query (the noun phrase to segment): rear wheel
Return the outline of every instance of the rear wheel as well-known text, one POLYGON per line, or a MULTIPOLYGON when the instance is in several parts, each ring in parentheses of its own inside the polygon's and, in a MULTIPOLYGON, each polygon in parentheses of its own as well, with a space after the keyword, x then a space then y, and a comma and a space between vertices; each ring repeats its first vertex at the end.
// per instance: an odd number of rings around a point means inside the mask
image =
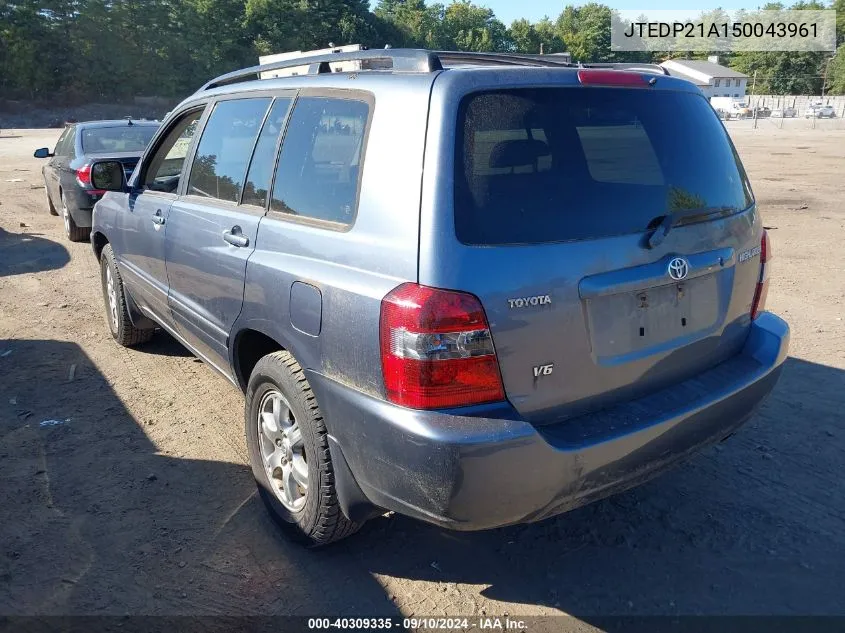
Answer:
POLYGON ((70 241, 77 242, 81 242, 87 240, 90 235, 90 227, 78 227, 75 222, 69 210, 67 199, 63 191, 61 195, 62 213, 65 231, 67 237, 70 241))
POLYGON ((154 329, 142 329, 134 327, 129 316, 124 286, 115 261, 112 248, 108 243, 102 250, 100 261, 101 267, 101 281, 105 304, 107 321, 113 337, 121 346, 129 347, 149 341, 154 333, 154 329))
POLYGON ((278 351, 264 357, 256 364, 248 384, 245 407, 246 436, 253 472, 261 498, 274 519, 290 537, 311 546, 321 546, 353 534, 361 526, 348 520, 340 508, 335 487, 334 471, 328 445, 327 431, 314 395, 301 367, 288 351, 278 351))

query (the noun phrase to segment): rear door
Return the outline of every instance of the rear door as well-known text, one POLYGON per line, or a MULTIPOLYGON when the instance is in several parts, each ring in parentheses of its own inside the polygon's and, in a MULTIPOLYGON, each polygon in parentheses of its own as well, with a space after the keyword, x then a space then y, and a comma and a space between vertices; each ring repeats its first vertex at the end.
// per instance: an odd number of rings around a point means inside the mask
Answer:
POLYGON ((230 330, 242 307, 246 262, 255 248, 258 225, 264 214, 280 136, 292 99, 292 93, 274 98, 270 95, 220 100, 215 103, 202 132, 183 195, 173 203, 169 213, 166 240, 166 255, 169 284, 169 304, 176 324, 183 337, 204 357, 219 368, 228 367, 227 343, 230 330))
POLYGON ((421 254, 420 283, 471 292, 481 299, 488 318, 508 399, 529 421, 549 423, 648 393, 688 378, 738 352, 748 332, 750 308, 759 271, 759 257, 749 255, 760 240, 760 226, 745 173, 720 121, 700 93, 655 88, 645 85, 641 89, 579 86, 476 91, 462 98, 454 111, 453 218, 422 239, 433 244, 421 254), (666 215, 684 214, 660 245, 650 248, 647 240, 666 215))

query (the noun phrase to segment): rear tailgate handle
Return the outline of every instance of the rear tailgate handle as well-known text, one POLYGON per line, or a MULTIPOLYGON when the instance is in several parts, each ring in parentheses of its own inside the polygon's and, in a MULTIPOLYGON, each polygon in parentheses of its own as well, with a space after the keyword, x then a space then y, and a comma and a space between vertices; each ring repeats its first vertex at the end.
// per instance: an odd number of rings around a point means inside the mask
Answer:
POLYGON ((231 230, 223 232, 223 240, 230 244, 237 247, 245 247, 249 245, 249 238, 242 233, 241 227, 236 225, 231 230))

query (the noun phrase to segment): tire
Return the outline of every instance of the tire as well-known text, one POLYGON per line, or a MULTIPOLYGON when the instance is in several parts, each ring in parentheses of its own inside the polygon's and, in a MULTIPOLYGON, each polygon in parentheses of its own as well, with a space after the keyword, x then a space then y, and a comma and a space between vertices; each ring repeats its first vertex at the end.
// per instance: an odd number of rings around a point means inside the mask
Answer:
POLYGON ((322 546, 349 536, 360 528, 360 524, 349 521, 341 510, 337 496, 326 428, 314 395, 301 367, 288 351, 278 351, 260 358, 251 375, 246 392, 245 413, 246 437, 250 460, 260 497, 274 520, 290 538, 311 547, 322 546), (291 494, 287 493, 283 481, 289 482, 291 494), (275 414, 274 401, 279 403, 279 412, 275 414))
POLYGON ((54 205, 50 197, 49 190, 45 179, 45 190, 47 206, 50 215, 54 216, 58 216, 59 214, 54 205))
POLYGON ((78 227, 75 222, 69 210, 64 192, 61 192, 62 213, 66 237, 73 242, 80 242, 87 241, 90 236, 91 227, 78 227))
POLYGON ((142 329, 134 327, 129 317, 124 286, 114 258, 113 250, 109 243, 102 250, 100 261, 101 271, 101 282, 106 310, 106 319, 111 333, 115 341, 122 346, 130 347, 144 343, 150 340, 154 334, 154 329, 142 329))

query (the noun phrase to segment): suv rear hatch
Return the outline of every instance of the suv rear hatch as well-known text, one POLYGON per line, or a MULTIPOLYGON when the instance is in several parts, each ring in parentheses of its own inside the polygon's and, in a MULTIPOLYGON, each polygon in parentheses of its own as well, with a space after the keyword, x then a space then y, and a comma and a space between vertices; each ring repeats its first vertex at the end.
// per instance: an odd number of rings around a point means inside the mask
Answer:
POLYGON ((480 299, 488 320, 507 398, 525 418, 536 424, 551 423, 640 396, 690 378, 738 353, 747 335, 753 298, 760 273, 759 249, 761 230, 747 177, 725 130, 707 101, 697 91, 676 89, 680 82, 660 77, 656 88, 644 76, 640 87, 556 86, 474 90, 453 105, 454 155, 450 162, 454 176, 451 198, 453 228, 444 220, 428 229, 424 221, 419 283, 472 293, 480 299))

